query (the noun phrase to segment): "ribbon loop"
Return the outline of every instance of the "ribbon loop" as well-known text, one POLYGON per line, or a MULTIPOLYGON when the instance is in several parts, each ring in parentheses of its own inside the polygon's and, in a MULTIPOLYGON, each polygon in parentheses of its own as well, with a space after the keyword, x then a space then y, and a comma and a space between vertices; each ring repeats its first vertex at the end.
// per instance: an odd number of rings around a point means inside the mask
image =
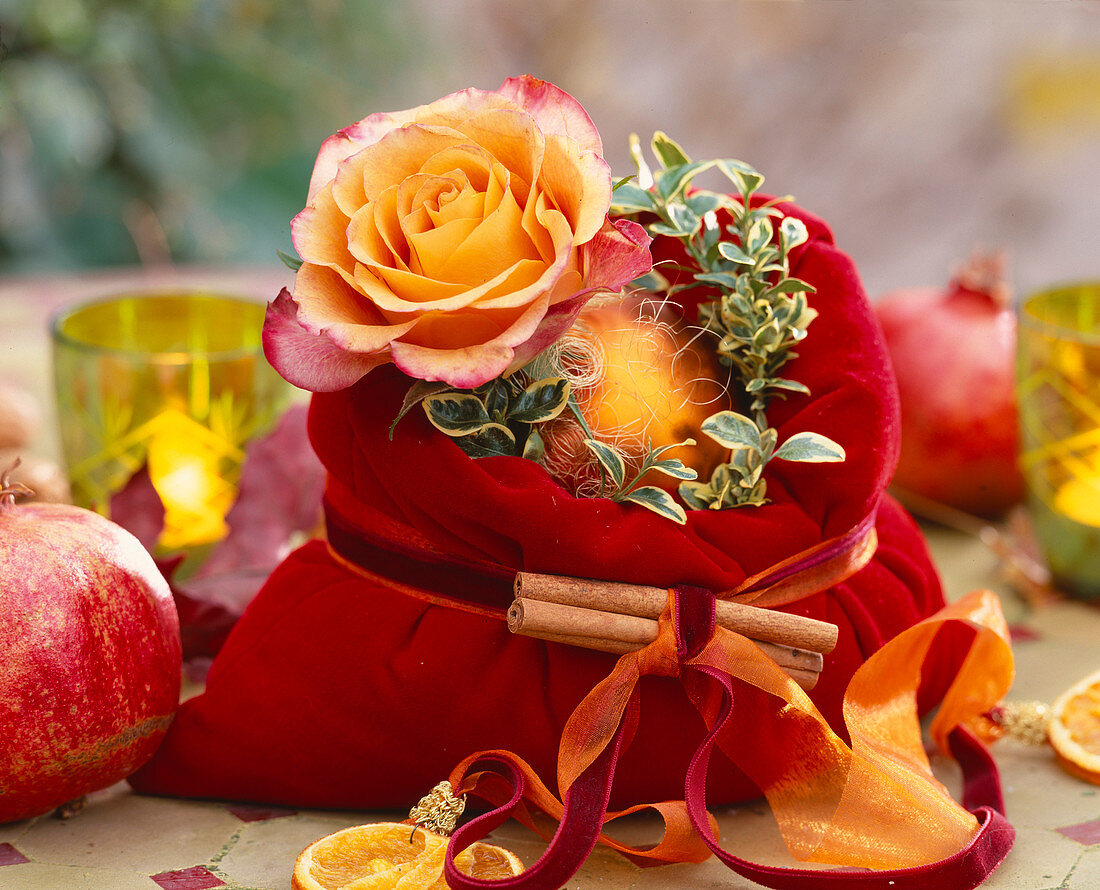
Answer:
MULTIPOLYGON (((974 887, 1007 855, 1014 834, 1003 817, 995 766, 966 725, 980 725, 980 715, 1006 693, 1013 675, 1005 623, 994 594, 976 592, 899 635, 864 663, 849 686, 844 709, 852 744, 850 748, 835 734, 802 689, 746 638, 713 625, 715 594, 698 588, 673 588, 654 643, 621 658, 614 669, 574 711, 563 734, 558 766, 563 805, 528 775, 503 806, 460 829, 452 841, 447 876, 453 887, 470 888, 505 887, 522 890, 559 885, 573 874, 598 840, 623 849, 601 835, 617 758, 636 726, 640 677, 653 673, 677 672, 709 728, 685 776, 685 807, 697 843, 707 846, 732 869, 769 887, 974 887), (705 798, 707 772, 713 748, 719 747, 764 790, 792 854, 801 860, 886 870, 865 874, 759 867, 721 850, 705 798), (924 661, 934 657, 939 628, 952 621, 964 621, 977 631, 966 659, 944 700, 950 715, 936 727, 952 755, 962 763, 967 781, 964 810, 932 775, 921 743, 915 694, 924 661), (501 882, 479 882, 456 873, 452 856, 519 808, 525 796, 562 820, 543 857, 523 876, 501 882)), ((666 818, 666 834, 679 835, 683 811, 667 804, 653 806, 666 818)), ((676 849, 680 840, 648 850, 624 849, 632 858, 676 849)))

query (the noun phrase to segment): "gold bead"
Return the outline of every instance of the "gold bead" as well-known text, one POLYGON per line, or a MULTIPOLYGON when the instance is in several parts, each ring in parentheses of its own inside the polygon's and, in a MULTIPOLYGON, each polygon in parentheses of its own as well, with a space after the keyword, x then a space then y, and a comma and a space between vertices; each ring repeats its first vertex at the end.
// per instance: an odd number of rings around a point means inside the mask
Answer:
POLYGON ((1007 702, 995 709, 992 714, 993 719, 1004 731, 1010 737, 1028 745, 1041 745, 1046 743, 1051 710, 1045 703, 1037 701, 1007 702))
POLYGON ((439 783, 410 810, 409 817, 416 825, 442 836, 448 836, 453 833, 459 818, 464 810, 466 801, 465 796, 458 798, 454 795, 451 783, 447 780, 439 783))

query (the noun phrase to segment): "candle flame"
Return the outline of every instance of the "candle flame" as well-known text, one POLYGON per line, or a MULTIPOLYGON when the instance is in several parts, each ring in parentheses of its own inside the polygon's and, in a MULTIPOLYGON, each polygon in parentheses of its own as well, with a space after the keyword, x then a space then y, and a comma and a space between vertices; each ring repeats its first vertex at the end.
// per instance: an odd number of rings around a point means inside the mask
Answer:
POLYGON ((157 417, 156 430, 148 444, 148 466, 150 478, 164 506, 164 528, 159 540, 161 547, 172 550, 215 542, 224 537, 228 530, 224 517, 235 500, 235 487, 223 478, 224 456, 210 431, 179 411, 169 410, 157 417))

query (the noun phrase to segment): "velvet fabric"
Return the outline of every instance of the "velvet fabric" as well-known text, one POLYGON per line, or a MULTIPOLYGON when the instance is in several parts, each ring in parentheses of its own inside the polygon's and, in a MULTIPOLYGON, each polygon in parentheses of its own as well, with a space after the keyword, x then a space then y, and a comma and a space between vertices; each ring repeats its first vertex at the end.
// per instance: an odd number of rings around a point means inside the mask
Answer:
MULTIPOLYGON (((839 640, 811 697, 838 732, 842 694, 855 669, 885 641, 943 605, 939 584, 917 527, 883 491, 897 459, 898 399, 885 347, 851 260, 834 246, 826 225, 795 207, 782 208, 806 220, 812 239, 793 253, 791 274, 816 286, 809 302, 820 314, 784 375, 805 382, 812 394, 774 402, 767 413, 781 441, 806 429, 842 443, 848 458, 839 464, 770 463, 767 474, 770 503, 758 508, 692 512, 683 528, 641 507, 570 496, 536 463, 519 458, 470 459, 414 410, 387 435, 411 381, 391 367, 377 369, 348 390, 313 396, 310 437, 329 475, 326 496, 334 546, 313 541, 289 556, 250 605, 212 666, 205 693, 183 704, 160 752, 131 781, 139 791, 319 807, 403 808, 411 805, 472 751, 507 747, 546 777, 552 776, 562 726, 579 701, 614 665, 614 656, 513 636, 504 625, 508 574, 521 570, 664 586, 693 585, 720 592, 817 543, 844 534, 876 511, 879 548, 870 564, 843 583, 783 609, 838 624, 839 640)), ((675 679, 648 677, 642 685, 642 722, 618 769, 611 805, 680 798, 688 762, 705 728, 675 679)), ((711 803, 735 802, 760 792, 717 752, 709 786, 711 803)))

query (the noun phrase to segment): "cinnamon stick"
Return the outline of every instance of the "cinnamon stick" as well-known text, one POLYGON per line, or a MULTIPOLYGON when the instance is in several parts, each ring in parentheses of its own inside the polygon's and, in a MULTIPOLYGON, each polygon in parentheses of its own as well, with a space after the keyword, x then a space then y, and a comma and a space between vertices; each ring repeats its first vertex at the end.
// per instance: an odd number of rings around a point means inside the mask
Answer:
MULTIPOLYGON (((658 624, 656 620, 518 597, 508 611, 508 627, 513 632, 546 640, 622 655, 638 649, 658 638, 658 624)), ((822 668, 823 658, 819 653, 757 640, 751 640, 772 660, 806 690, 812 689, 822 668)))
MULTIPOLYGON (((654 619, 660 616, 667 602, 667 590, 657 587, 530 573, 517 573, 514 592, 518 598, 555 603, 620 615, 654 619)), ((716 621, 721 626, 758 641, 821 653, 830 653, 836 645, 838 630, 835 625, 814 619, 744 604, 719 600, 716 605, 716 621)))

